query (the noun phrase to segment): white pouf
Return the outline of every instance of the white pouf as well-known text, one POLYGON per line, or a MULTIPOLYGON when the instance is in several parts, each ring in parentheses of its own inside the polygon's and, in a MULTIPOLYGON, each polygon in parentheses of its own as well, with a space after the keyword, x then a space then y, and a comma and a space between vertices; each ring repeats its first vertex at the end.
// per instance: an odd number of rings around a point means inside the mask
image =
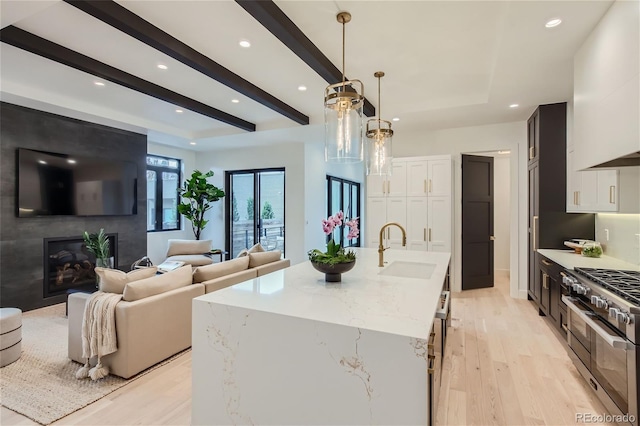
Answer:
POLYGON ((3 367, 19 359, 21 354, 22 326, 22 311, 17 308, 0 308, 0 367, 3 367))

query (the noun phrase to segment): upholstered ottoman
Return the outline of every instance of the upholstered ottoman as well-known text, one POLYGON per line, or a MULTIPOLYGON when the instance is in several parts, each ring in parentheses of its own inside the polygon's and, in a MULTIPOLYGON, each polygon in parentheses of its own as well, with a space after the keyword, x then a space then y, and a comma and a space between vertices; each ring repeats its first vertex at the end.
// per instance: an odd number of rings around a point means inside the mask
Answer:
POLYGON ((19 359, 21 354, 22 326, 22 311, 17 308, 0 308, 0 367, 3 367, 19 359))

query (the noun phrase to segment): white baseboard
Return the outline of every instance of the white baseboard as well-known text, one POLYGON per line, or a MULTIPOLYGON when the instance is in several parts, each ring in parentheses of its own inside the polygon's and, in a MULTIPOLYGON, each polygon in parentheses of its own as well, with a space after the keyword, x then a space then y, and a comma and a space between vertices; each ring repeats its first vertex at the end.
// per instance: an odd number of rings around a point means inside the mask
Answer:
POLYGON ((508 277, 510 276, 510 270, 508 269, 494 269, 494 272, 495 276, 508 277))

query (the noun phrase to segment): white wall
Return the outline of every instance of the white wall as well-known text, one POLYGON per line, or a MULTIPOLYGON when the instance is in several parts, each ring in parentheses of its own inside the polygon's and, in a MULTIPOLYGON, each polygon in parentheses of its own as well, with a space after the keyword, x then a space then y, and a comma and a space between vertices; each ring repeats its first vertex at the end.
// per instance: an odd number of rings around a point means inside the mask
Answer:
MULTIPOLYGON (((285 167, 285 255, 292 263, 298 263, 306 258, 304 241, 305 217, 305 146, 301 143, 284 144, 240 149, 213 151, 198 154, 196 160, 196 167, 202 171, 213 170, 215 174, 210 180, 214 185, 223 188, 225 171, 285 167)), ((224 206, 225 202, 221 200, 207 213, 206 218, 210 222, 203 231, 202 239, 213 239, 213 246, 224 247, 225 241, 224 206)))
MULTIPOLYGON (((155 265, 160 263, 166 259, 167 239, 195 239, 190 222, 181 216, 181 230, 175 231, 151 232, 147 232, 147 255, 155 265)), ((191 175, 195 167, 196 154, 194 151, 181 149, 165 145, 156 144, 152 142, 148 142, 147 152, 151 155, 157 155, 179 159, 182 161, 182 182, 191 175)))
POLYGON ((494 245, 494 268, 496 275, 508 275, 510 267, 510 217, 511 211, 510 198, 510 160, 509 155, 504 155, 498 154, 494 156, 494 235, 496 238, 494 245))
POLYGON ((461 154, 503 150, 511 150, 510 179, 512 183, 510 191, 511 204, 510 219, 510 252, 515 255, 510 257, 511 283, 511 297, 526 298, 527 286, 527 215, 528 205, 527 160, 526 155, 527 145, 526 122, 511 122, 491 125, 457 128, 428 132, 417 129, 396 129, 394 136, 394 157, 418 156, 448 154, 453 155, 454 161, 454 252, 452 258, 453 283, 452 290, 461 291, 461 276, 460 272, 461 254, 460 246, 461 236, 461 154))
POLYGON ((596 214, 596 240, 602 243, 605 254, 625 261, 640 266, 640 214, 596 214), (605 229, 609 231, 609 240, 607 241, 605 229))

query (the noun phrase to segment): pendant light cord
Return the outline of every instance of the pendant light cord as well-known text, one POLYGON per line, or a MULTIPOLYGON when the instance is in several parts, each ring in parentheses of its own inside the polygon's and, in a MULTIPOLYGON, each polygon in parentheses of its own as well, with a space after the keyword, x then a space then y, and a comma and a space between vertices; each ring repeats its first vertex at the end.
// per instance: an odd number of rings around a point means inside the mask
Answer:
POLYGON ((381 77, 378 77, 378 128, 380 128, 381 124, 381 97, 380 93, 381 77))
POLYGON ((345 23, 343 19, 342 26, 343 24, 342 39, 342 45, 343 49, 342 56, 342 80, 343 84, 346 80, 345 79, 345 23))

